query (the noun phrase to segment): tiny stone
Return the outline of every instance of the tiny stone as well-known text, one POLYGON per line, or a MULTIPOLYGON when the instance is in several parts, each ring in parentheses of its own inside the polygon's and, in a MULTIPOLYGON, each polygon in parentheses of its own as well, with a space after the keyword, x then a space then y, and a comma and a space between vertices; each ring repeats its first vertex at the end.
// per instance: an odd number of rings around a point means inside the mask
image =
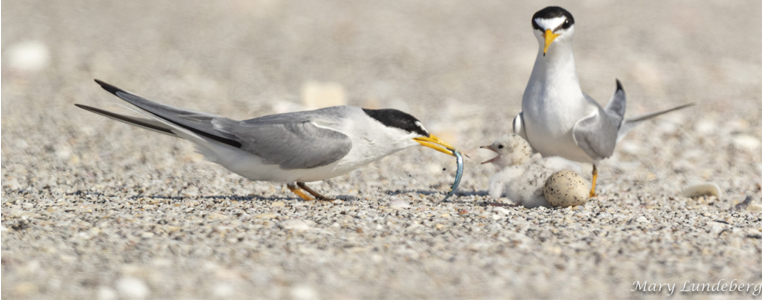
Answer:
POLYGON ((307 300, 318 299, 318 295, 316 291, 312 287, 301 285, 299 286, 293 287, 290 292, 290 294, 293 299, 302 300, 307 300))
POLYGON ((141 280, 136 278, 130 277, 124 277, 116 280, 116 287, 120 295, 125 298, 130 299, 144 299, 148 297, 150 293, 148 288, 145 283, 141 280))
POLYGON ((392 200, 389 205, 390 208, 398 209, 402 209, 409 208, 410 206, 408 203, 398 198, 393 200, 392 200))
POLYGON ((263 213, 255 216, 256 218, 265 219, 269 219, 277 217, 279 215, 272 213, 263 213))
POLYGON ((290 220, 286 220, 279 223, 278 226, 284 229, 291 230, 296 230, 300 231, 303 230, 307 230, 311 228, 305 221, 298 219, 288 219, 290 220))

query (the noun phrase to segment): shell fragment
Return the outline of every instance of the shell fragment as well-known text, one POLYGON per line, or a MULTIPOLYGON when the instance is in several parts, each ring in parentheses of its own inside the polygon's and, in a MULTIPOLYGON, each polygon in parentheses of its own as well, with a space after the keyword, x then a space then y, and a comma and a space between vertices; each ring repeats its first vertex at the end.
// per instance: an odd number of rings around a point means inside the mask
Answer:
POLYGON ((722 192, 719 186, 716 183, 708 182, 706 183, 698 184, 690 186, 682 191, 682 196, 691 198, 695 197, 704 196, 709 196, 713 195, 718 199, 722 199, 722 192))

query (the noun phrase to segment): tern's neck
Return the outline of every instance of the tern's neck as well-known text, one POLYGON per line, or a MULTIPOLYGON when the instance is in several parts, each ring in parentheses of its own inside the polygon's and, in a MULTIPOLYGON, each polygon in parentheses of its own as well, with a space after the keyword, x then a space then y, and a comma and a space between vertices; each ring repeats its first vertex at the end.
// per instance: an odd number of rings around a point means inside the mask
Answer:
POLYGON ((526 92, 533 94, 538 93, 543 94, 578 95, 582 95, 577 74, 573 53, 570 41, 566 43, 556 43, 552 44, 545 55, 543 55, 543 47, 540 46, 536 60, 526 92), (528 89, 535 89, 531 91, 528 89))

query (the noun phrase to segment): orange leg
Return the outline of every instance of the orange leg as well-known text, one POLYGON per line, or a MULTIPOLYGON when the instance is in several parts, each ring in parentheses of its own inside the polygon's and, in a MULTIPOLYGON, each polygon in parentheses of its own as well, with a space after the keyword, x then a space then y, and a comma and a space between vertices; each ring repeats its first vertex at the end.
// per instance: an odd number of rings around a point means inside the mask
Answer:
POLYGON ((589 197, 592 198, 597 196, 595 192, 596 183, 598 175, 598 172, 595 164, 593 164, 592 179, 592 185, 589 197))
POLYGON ((323 195, 315 191, 310 188, 303 182, 297 182, 297 185, 302 189, 306 191, 315 197, 315 199, 323 201, 327 201, 334 200, 326 197, 323 195))
POLYGON ((289 183, 288 185, 287 183, 287 188, 300 197, 304 200, 307 201, 309 201, 314 200, 309 196, 307 195, 302 191, 295 185, 293 183, 289 183))

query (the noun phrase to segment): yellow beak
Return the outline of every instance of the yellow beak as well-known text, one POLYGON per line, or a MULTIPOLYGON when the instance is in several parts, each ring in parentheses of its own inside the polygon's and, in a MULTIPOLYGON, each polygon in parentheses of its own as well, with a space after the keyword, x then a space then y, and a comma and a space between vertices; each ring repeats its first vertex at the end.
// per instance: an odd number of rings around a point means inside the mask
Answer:
POLYGON ((443 141, 434 135, 430 135, 429 137, 418 137, 412 138, 423 146, 431 148, 440 152, 445 153, 449 155, 455 156, 454 152, 455 148, 451 145, 443 141))
POLYGON ((549 47, 556 37, 560 36, 559 35, 554 33, 549 29, 547 29, 543 34, 544 39, 545 37, 545 41, 543 54, 544 56, 549 47))

